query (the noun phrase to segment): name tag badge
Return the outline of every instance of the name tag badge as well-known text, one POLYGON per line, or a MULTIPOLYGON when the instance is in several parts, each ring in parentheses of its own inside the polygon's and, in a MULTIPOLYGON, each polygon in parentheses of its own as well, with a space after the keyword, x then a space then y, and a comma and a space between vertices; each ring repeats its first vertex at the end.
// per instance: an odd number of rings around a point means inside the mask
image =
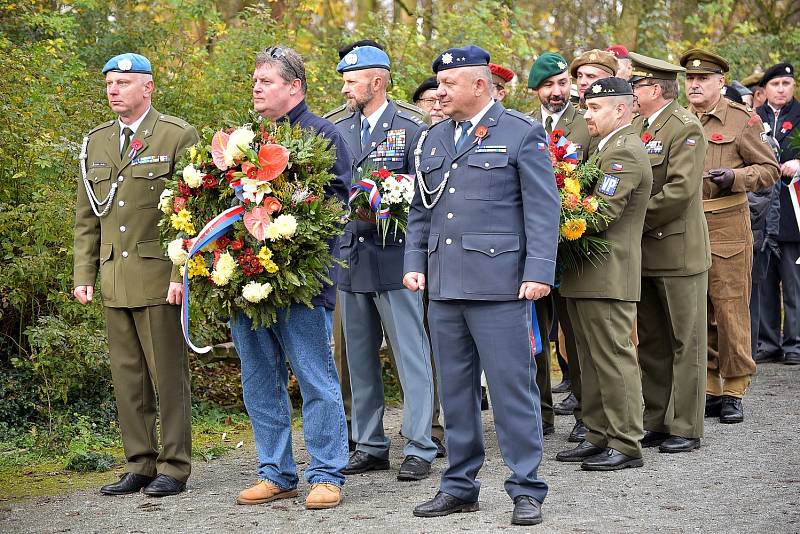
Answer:
POLYGON ((507 153, 507 146, 503 145, 480 145, 476 148, 475 153, 507 153))

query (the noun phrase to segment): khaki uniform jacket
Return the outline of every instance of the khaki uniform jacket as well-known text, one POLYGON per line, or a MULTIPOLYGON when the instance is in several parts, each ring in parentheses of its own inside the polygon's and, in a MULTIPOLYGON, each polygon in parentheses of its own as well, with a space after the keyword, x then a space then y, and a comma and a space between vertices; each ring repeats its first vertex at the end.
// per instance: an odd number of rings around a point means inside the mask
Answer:
MULTIPOLYGON (((174 172, 176 163, 187 148, 199 140, 196 130, 182 119, 162 114, 151 107, 131 141, 138 138, 143 146, 131 161, 128 153, 120 157, 120 129, 118 120, 107 121, 89 132, 86 166, 88 181, 96 197, 102 202, 116 183, 116 188, 109 211, 101 218, 93 213, 83 181, 78 184, 74 246, 74 286, 94 285, 99 271, 104 306, 113 307, 137 307, 164 304, 170 281, 181 281, 160 243, 158 224, 163 215, 158 206, 165 182, 174 172)), ((202 223, 194 220, 197 231, 202 223)))
POLYGON ((611 249, 595 267, 585 260, 580 271, 568 271, 563 274, 560 290, 561 295, 568 298, 604 298, 628 301, 639 301, 641 285, 641 241, 644 219, 653 182, 651 166, 643 144, 637 131, 628 125, 612 136, 597 155, 597 164, 605 172, 605 177, 599 180, 594 189, 594 195, 604 200, 606 204, 602 210, 611 220, 597 228, 590 228, 586 231, 595 233, 611 242, 611 249))
POLYGON ((735 178, 730 190, 721 191, 719 187, 709 180, 703 180, 703 199, 707 200, 739 193, 758 191, 774 184, 779 176, 779 169, 772 150, 768 144, 761 119, 747 107, 721 97, 719 102, 713 110, 699 116, 709 143, 704 169, 704 176, 710 169, 723 168, 733 169, 735 178))
MULTIPOLYGON (((582 163, 586 161, 591 153, 597 148, 600 139, 591 137, 588 128, 587 124, 583 116, 584 110, 578 108, 571 104, 568 104, 567 108, 552 129, 561 129, 567 139, 576 145, 579 162, 582 163)), ((543 121, 541 110, 541 105, 529 114, 539 122, 543 121)))
POLYGON ((697 118, 673 100, 667 107, 660 112, 653 124, 643 131, 643 119, 640 115, 634 119, 632 126, 638 132, 643 132, 643 141, 650 137, 645 145, 653 171, 653 186, 644 223, 644 233, 642 239, 642 276, 687 276, 704 272, 711 267, 711 258, 708 231, 702 203, 702 179, 707 146, 702 127, 697 118))

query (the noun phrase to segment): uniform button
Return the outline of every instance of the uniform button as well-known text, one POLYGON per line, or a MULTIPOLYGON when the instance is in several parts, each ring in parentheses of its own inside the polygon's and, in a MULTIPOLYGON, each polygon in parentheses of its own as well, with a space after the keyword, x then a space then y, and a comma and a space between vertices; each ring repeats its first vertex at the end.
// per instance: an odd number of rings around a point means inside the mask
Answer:
POLYGON ((126 230, 126 226, 123 225, 119 227, 120 232, 125 232, 126 230))
POLYGON ((658 232, 658 237, 662 237, 663 233, 662 232, 658 232))
POLYGON ((150 189, 151 191, 155 189, 155 187, 154 186, 150 186, 150 189))
POLYGON ((364 236, 360 237, 359 236, 358 241, 363 243, 364 241, 364 237, 362 237, 364 236))
POLYGON ((449 188, 449 193, 453 194, 456 191, 454 187, 450 187, 452 188, 449 188))
POLYGON ((488 162, 485 162, 484 165, 487 169, 490 165, 488 162))
POLYGON ((118 203, 119 206, 122 207, 125 205, 125 202, 121 200, 118 203))
POLYGON ((458 168, 458 164, 457 163, 453 163, 451 166, 452 169, 456 169, 458 168))
POLYGON ((448 219, 452 219, 454 215, 452 214, 454 213, 448 213, 447 216, 448 219))
POLYGON ((129 254, 128 251, 123 251, 122 254, 123 257, 126 258, 127 258, 129 254))
POLYGON ((121 176, 118 176, 117 180, 119 181, 117 182, 122 182, 124 180, 123 176, 119 175, 121 176))
POLYGON ((398 239, 398 243, 403 243, 403 239, 401 238, 402 239, 398 239))
POLYGON ((149 172, 148 175, 148 177, 152 177, 153 176, 153 172, 149 172))
POLYGON ((357 167, 357 172, 361 173, 362 171, 362 167, 357 167))
POLYGON ((490 253, 494 253, 495 251, 495 249, 491 248, 489 249, 490 253))
POLYGON ((446 244, 448 245, 452 244, 452 240, 451 238, 447 238, 445 241, 446 244))

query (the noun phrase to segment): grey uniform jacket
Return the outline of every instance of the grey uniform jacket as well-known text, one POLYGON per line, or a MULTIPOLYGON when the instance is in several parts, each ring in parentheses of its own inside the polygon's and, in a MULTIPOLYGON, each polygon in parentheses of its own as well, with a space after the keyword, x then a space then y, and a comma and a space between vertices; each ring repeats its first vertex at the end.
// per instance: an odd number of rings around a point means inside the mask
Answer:
POLYGON ((454 121, 448 120, 433 125, 423 145, 419 171, 429 190, 447 181, 438 203, 430 210, 424 207, 419 187, 415 194, 410 213, 404 267, 405 272, 426 272, 429 297, 433 300, 462 299, 496 301, 516 300, 521 282, 529 280, 552 285, 554 279, 559 213, 559 200, 548 150, 545 131, 540 123, 515 110, 507 110, 499 103, 495 103, 474 128, 457 154, 454 145, 454 121), (475 134, 484 125, 488 132, 479 144, 475 134))
MULTIPOLYGON (((353 292, 370 292, 403 289, 403 257, 405 234, 389 232, 385 245, 376 225, 356 219, 348 222, 340 242, 340 257, 349 267, 341 270, 338 286, 341 290, 353 292)), ((353 182, 357 181, 363 171, 385 168, 394 173, 411 174, 415 173, 413 152, 422 131, 426 129, 425 123, 410 113, 399 108, 390 102, 371 133, 367 146, 362 150, 361 141, 361 113, 353 113, 336 122, 336 127, 347 142, 353 161, 353 182)))

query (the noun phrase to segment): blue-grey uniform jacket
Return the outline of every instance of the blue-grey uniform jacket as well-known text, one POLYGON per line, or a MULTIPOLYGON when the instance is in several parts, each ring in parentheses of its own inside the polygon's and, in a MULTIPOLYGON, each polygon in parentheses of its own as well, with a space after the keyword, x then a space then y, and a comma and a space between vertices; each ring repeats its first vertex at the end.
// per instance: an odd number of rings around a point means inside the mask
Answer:
POLYGON ((426 273, 430 299, 436 300, 459 299, 497 301, 516 300, 522 281, 533 281, 552 285, 554 280, 559 216, 559 200, 544 129, 540 123, 517 111, 505 109, 500 103, 495 103, 474 128, 457 154, 454 145, 454 121, 448 120, 433 125, 423 144, 419 170, 429 191, 447 180, 438 203, 431 209, 425 209, 418 186, 410 211, 404 267, 404 271, 426 273), (480 141, 476 136, 482 125, 487 131, 480 141))
MULTIPOLYGON (((361 139, 361 113, 353 113, 336 122, 337 129, 349 147, 353 162, 353 182, 357 181, 363 172, 385 168, 396 174, 411 174, 415 173, 413 152, 422 131, 426 129, 425 123, 415 116, 397 107, 391 101, 372 130, 366 147, 362 150, 361 139)), ((347 224, 340 243, 340 256, 349 267, 340 271, 338 288, 342 290, 352 292, 371 292, 403 289, 403 257, 405 233, 388 232, 384 248, 383 239, 375 224, 354 219, 347 224)))

